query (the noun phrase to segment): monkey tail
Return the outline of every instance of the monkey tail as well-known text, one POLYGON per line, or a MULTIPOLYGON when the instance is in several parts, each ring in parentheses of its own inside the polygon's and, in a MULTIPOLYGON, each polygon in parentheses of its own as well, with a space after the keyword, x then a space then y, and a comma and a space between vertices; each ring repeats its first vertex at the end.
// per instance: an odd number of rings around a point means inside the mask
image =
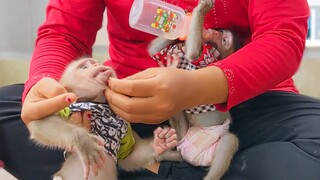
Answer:
POLYGON ((229 133, 224 134, 219 141, 216 147, 215 154, 208 173, 206 177, 205 176, 205 180, 219 180, 225 173, 228 169, 232 160, 233 156, 238 149, 239 144, 238 139, 234 134, 227 132, 229 133))

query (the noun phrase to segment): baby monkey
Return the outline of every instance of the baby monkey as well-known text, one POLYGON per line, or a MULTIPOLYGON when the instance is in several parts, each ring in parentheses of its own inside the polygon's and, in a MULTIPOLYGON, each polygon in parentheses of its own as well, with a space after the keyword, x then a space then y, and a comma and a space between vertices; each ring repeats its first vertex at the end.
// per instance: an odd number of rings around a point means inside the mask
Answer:
POLYGON ((66 88, 68 92, 72 92, 78 97, 78 101, 70 106, 71 112, 89 110, 92 112, 91 121, 91 134, 83 128, 63 118, 57 113, 49 116, 40 120, 32 121, 28 126, 31 134, 31 138, 41 145, 54 148, 59 148, 77 152, 68 157, 59 172, 54 175, 57 179, 69 180, 80 179, 90 179, 100 180, 104 179, 117 180, 117 164, 125 170, 135 170, 160 159, 161 154, 177 145, 177 137, 174 129, 168 128, 157 128, 154 132, 154 139, 141 139, 136 133, 131 130, 130 124, 112 112, 109 107, 104 96, 104 92, 107 87, 106 83, 109 77, 116 77, 114 70, 109 67, 101 65, 93 59, 89 58, 83 58, 70 63, 63 74, 59 82, 66 88))
POLYGON ((182 58, 187 60, 191 62, 197 66, 204 67, 213 62, 219 60, 226 58, 241 47, 241 43, 235 34, 231 30, 225 29, 210 29, 204 30, 203 26, 206 13, 212 8, 214 4, 214 0, 199 0, 198 6, 193 10, 191 18, 190 26, 188 31, 188 35, 185 42, 178 39, 174 40, 170 40, 160 37, 153 40, 150 44, 148 49, 151 56, 155 59, 163 63, 162 59, 166 59, 170 60, 171 54, 178 54, 182 58), (212 56, 202 57, 205 55, 212 54, 212 56))
MULTIPOLYGON (((229 132, 229 126, 231 119, 229 114, 217 111, 213 105, 204 105, 185 110, 175 115, 170 121, 171 127, 175 129, 178 136, 179 143, 177 149, 182 159, 196 166, 208 166, 209 170, 204 180, 219 180, 225 173, 228 169, 233 156, 238 148, 238 138, 233 134, 229 132)), ((160 63, 160 65, 168 67, 176 67, 188 70, 193 70, 204 67, 213 62, 225 58, 240 48, 240 44, 231 31, 223 29, 218 30, 210 29, 203 31, 203 24, 206 13, 213 7, 214 0, 200 0, 198 5, 193 11, 191 19, 190 27, 186 42, 182 42, 177 40, 169 40, 159 37, 152 41, 149 47, 149 51, 152 57, 160 63), (210 42, 204 42, 204 39, 208 39, 210 42)))

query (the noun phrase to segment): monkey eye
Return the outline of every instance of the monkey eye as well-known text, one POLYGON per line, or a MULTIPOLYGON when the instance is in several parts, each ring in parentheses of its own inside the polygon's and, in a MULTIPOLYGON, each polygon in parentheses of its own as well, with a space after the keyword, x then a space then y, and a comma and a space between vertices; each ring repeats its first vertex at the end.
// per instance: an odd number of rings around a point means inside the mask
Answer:
POLYGON ((77 68, 81 69, 85 69, 89 68, 85 65, 82 65, 77 68))
POLYGON ((222 39, 222 43, 225 47, 227 43, 227 42, 226 38, 224 38, 222 39))

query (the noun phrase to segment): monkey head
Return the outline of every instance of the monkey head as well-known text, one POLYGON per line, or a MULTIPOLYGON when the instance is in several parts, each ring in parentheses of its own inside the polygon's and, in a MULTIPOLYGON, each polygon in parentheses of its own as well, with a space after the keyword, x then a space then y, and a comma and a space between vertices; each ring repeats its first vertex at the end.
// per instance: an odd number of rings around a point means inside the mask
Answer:
POLYGON ((230 30, 222 29, 217 30, 215 29, 208 29, 203 31, 203 35, 205 43, 209 43, 213 45, 219 52, 220 54, 220 58, 223 59, 225 58, 237 50, 237 43, 238 43, 235 36, 230 30))
POLYGON ((115 71, 110 67, 102 65, 94 59, 90 58, 84 58, 75 61, 69 64, 62 76, 59 82, 66 88, 68 92, 72 92, 75 93, 79 100, 88 100, 92 101, 105 102, 104 91, 107 87, 107 82, 110 77, 116 77, 115 71))

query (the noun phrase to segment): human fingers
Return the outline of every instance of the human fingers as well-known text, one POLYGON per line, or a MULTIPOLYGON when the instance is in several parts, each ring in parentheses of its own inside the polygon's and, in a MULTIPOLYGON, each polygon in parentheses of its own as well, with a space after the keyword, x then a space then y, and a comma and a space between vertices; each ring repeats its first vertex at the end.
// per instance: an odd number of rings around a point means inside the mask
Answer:
POLYGON ((129 113, 111 104, 109 104, 114 113, 118 115, 127 121, 131 123, 139 123, 154 124, 158 124, 163 122, 170 117, 171 117, 170 115, 166 116, 163 116, 163 114, 159 114, 153 113, 149 114, 143 113, 145 114, 135 114, 129 113))
MULTIPOLYGON (((155 92, 154 83, 149 79, 154 77, 146 77, 148 78, 138 79, 133 80, 131 79, 120 79, 110 78, 109 81, 107 91, 110 90, 111 90, 120 94, 123 94, 129 97, 146 97, 151 96, 157 92, 155 92)), ((108 100, 108 92, 105 93, 107 98, 108 100)))
MULTIPOLYGON (((118 91, 116 86, 123 88, 121 83, 117 84, 113 82, 124 82, 121 80, 115 81, 111 81, 110 85, 111 89, 106 89, 105 95, 108 101, 111 108, 115 113, 124 118, 130 122, 145 121, 145 123, 152 123, 164 121, 166 119, 171 117, 177 110, 181 109, 183 102, 187 96, 180 96, 183 94, 189 94, 189 92, 185 90, 186 84, 190 84, 184 74, 188 71, 179 70, 175 68, 153 68, 148 72, 146 72, 145 76, 150 78, 142 80, 140 79, 134 80, 136 79, 131 80, 134 85, 142 86, 134 88, 139 89, 139 93, 136 93, 136 95, 140 93, 142 94, 138 96, 129 96, 118 91), (143 81, 143 83, 134 84, 137 81, 143 81), (146 86, 150 87, 147 90, 141 87, 146 87, 146 86), (152 74, 155 76, 148 76, 152 74)), ((143 73, 139 73, 139 74, 130 78, 143 78, 143 73)))
POLYGON ((150 108, 148 109, 152 104, 153 102, 152 97, 130 97, 123 94, 120 94, 111 90, 107 89, 105 94, 108 101, 109 105, 113 105, 118 107, 119 108, 121 107, 122 110, 129 113, 146 113, 150 112, 150 108))
POLYGON ((71 99, 76 99, 75 95, 70 93, 66 93, 52 98, 34 102, 33 101, 25 100, 23 106, 22 105, 21 117, 23 121, 27 124, 33 120, 37 120, 47 116, 55 113, 71 104, 74 101, 71 99))
POLYGON ((22 113, 26 112, 30 112, 28 118, 34 119, 38 119, 54 113, 66 107, 72 103, 76 98, 75 94, 69 93, 65 93, 52 98, 46 99, 44 99, 40 101, 33 101, 33 99, 26 99, 23 105, 22 113))
POLYGON ((23 121, 27 124, 32 120, 40 119, 46 116, 54 113, 62 109, 67 106, 71 103, 76 100, 76 96, 71 93, 67 93, 66 89, 56 81, 51 78, 43 78, 31 88, 24 101, 22 108, 21 117, 23 121))
POLYGON ((110 107, 116 114, 130 122, 138 123, 142 122, 152 124, 156 124, 160 123, 169 118, 174 114, 174 104, 168 101, 161 102, 162 96, 142 97, 129 97, 122 94, 119 94, 115 92, 107 90, 107 95, 108 103, 110 107))

